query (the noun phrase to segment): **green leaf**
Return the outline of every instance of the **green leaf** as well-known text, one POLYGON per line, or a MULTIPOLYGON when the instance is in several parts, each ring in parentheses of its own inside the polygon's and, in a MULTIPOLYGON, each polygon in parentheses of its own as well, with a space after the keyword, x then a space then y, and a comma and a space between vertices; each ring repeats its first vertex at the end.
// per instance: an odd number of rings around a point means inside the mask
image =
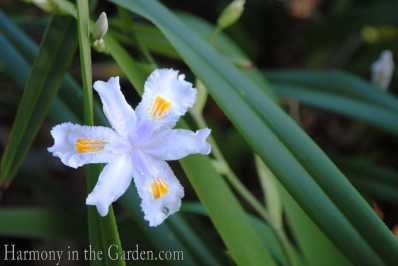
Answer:
MULTIPOLYGON (((28 63, 18 50, 15 49, 15 45, 5 38, 0 30, 0 45, 2 48, 0 51, 0 61, 4 62, 4 67, 6 70, 8 75, 12 77, 13 81, 22 88, 24 87, 28 80, 29 74, 31 67, 30 63, 28 63)), ((77 117, 76 113, 72 111, 67 107, 66 107, 64 102, 57 97, 56 96, 53 103, 50 108, 48 115, 52 120, 58 123, 68 120, 76 123, 80 121, 77 117)), ((0 21, 3 17, 0 11, 0 21)), ((71 81, 68 78, 67 81, 71 81)), ((61 85, 65 87, 65 84, 61 85)))
POLYGON ((274 104, 264 92, 247 79, 212 48, 180 22, 173 14, 156 1, 138 1, 130 2, 122 0, 111 0, 114 2, 149 19, 157 25, 176 48, 182 57, 199 79, 203 81, 210 93, 255 151, 268 165, 272 171, 282 184, 323 231, 344 254, 354 262, 363 265, 370 265, 395 262, 398 256, 398 247, 397 242, 388 229, 379 219, 367 203, 319 148, 309 138, 279 107, 274 104))
POLYGON ((8 19, 4 13, 0 9, 0 32, 4 35, 5 39, 9 40, 13 47, 17 51, 21 51, 21 58, 25 58, 25 59, 33 62, 37 48, 35 44, 16 26, 8 19))
POLYGON ((335 157, 333 158, 336 163, 348 177, 355 187, 364 194, 377 199, 390 202, 396 204, 398 203, 398 173, 390 169, 383 167, 374 165, 371 161, 357 158, 335 157))
POLYGON ((265 165, 258 156, 255 156, 255 162, 257 171, 265 198, 265 203, 272 219, 279 228, 283 227, 282 218, 282 202, 277 182, 275 178, 272 173, 265 165))
MULTIPOLYGON (((139 38, 141 42, 150 52, 162 55, 167 57, 174 58, 179 58, 178 54, 161 32, 155 27, 151 25, 137 21, 132 25, 132 29, 139 38)), ((117 31, 111 32, 117 41, 124 45, 133 46, 139 46, 134 41, 130 35, 122 34, 117 31)), ((122 30, 124 26, 124 21, 116 18, 109 21, 115 28, 122 30)))
POLYGON ((322 266, 347 265, 352 265, 345 257, 311 220, 290 195, 288 192, 281 187, 281 191, 284 207, 287 217, 287 219, 295 239, 307 262, 311 266, 324 265, 322 266))
MULTIPOLYGON (((277 239, 273 230, 266 224, 258 218, 252 215, 249 215, 249 219, 252 224, 264 243, 268 248, 275 259, 277 261, 282 265, 288 265, 287 261, 284 255, 284 253, 277 239)), ((209 216, 206 210, 203 205, 198 202, 190 202, 186 203, 182 203, 181 210, 183 212, 196 214, 203 215, 208 217, 209 216)), ((299 261, 297 253, 295 255, 299 261)), ((302 266, 302 263, 297 264, 302 266)))
POLYGON ((17 172, 25 157, 30 145, 38 131, 61 85, 63 76, 73 57, 77 45, 75 26, 72 18, 52 17, 47 28, 41 44, 40 49, 36 58, 17 112, 12 131, 1 162, 1 172, 0 181, 6 188, 17 172))
POLYGON ((236 198, 221 176, 215 171, 208 157, 197 155, 193 155, 180 160, 180 162, 199 198, 209 214, 209 216, 227 247, 232 256, 238 265, 275 265, 266 247, 254 229, 236 198))
POLYGON ((85 233, 87 229, 85 228, 86 222, 84 217, 79 213, 33 208, 2 208, 0 211, 0 235, 10 237, 15 237, 49 239, 61 239, 74 240, 86 243, 87 239, 85 233))
POLYGON ((347 73, 339 71, 318 72, 314 71, 285 71, 281 72, 272 72, 265 74, 276 91, 281 97, 291 98, 296 98, 304 104, 331 111, 354 118, 397 135, 398 133, 398 123, 391 123, 391 121, 398 121, 398 99, 388 93, 383 92, 368 82, 347 73))
MULTIPOLYGON (((212 44, 225 58, 229 59, 232 63, 237 64, 243 67, 249 67, 254 64, 233 41, 225 33, 221 32, 212 44)), ((178 12, 176 14, 180 20, 186 24, 190 29, 196 33, 204 40, 208 40, 213 31, 215 26, 210 23, 209 22, 191 14, 183 12, 178 12)))
POLYGON ((133 60, 132 60, 130 56, 114 38, 111 34, 107 34, 104 38, 105 45, 107 48, 107 50, 114 59, 118 64, 126 75, 129 80, 140 94, 142 94, 144 88, 144 84, 146 79, 146 75, 138 64, 133 60))

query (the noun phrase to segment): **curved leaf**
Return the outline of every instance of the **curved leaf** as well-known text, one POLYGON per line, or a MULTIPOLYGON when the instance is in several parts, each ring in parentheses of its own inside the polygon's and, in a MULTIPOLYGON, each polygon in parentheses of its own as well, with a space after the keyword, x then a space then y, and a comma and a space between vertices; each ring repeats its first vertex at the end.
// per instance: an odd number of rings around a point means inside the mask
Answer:
POLYGON ((355 263, 367 265, 386 263, 394 263, 398 256, 398 247, 397 242, 389 231, 359 194, 326 156, 295 123, 272 102, 268 96, 247 79, 212 48, 181 23, 175 16, 156 1, 136 1, 112 0, 112 1, 144 16, 154 22, 169 39, 192 70, 204 83, 213 97, 259 156, 266 162, 282 184, 309 215, 342 252, 355 263))
POLYGON ((64 74, 72 59, 77 47, 76 33, 76 29, 72 18, 53 17, 50 21, 30 74, 29 79, 18 109, 11 135, 1 162, 1 172, 0 181, 5 187, 9 185, 12 179, 17 172, 25 157, 30 145, 38 131, 61 85, 64 74))
POLYGON ((381 91, 369 83, 359 78, 344 72, 338 71, 328 71, 324 72, 316 71, 283 71, 279 72, 270 72, 266 74, 276 92, 282 97, 290 97, 299 99, 304 104, 331 111, 354 118, 397 135, 398 135, 398 123, 392 123, 392 121, 398 121, 398 99, 392 95, 381 91))

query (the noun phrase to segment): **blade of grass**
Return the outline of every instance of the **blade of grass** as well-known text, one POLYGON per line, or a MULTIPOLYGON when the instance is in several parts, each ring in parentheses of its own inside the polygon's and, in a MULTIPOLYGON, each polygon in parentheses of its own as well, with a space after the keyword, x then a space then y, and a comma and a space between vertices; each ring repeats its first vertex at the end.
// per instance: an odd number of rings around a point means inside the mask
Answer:
POLYGON ((398 111, 398 99, 391 94, 383 92, 379 89, 367 81, 361 78, 340 70, 333 70, 331 71, 268 71, 265 75, 273 85, 276 84, 286 84, 303 86, 315 91, 318 90, 327 92, 352 98, 356 98, 369 103, 380 106, 386 109, 398 111))

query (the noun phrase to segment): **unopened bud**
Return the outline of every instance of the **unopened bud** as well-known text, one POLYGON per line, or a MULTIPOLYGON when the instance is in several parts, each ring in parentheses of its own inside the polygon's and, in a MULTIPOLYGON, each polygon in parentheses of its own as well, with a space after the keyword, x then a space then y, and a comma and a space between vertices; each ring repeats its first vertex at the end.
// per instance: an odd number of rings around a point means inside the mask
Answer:
POLYGON ((224 9, 219 18, 217 22, 218 26, 222 29, 227 28, 238 20, 242 14, 244 9, 245 0, 234 0, 224 9))
POLYGON ((388 89, 392 76, 394 70, 394 66, 393 55, 391 51, 387 50, 386 50, 381 53, 381 54, 378 60, 373 63, 371 67, 372 75, 372 82, 381 89, 385 91, 388 89))
POLYGON ((105 50, 105 44, 103 39, 101 38, 102 39, 98 39, 93 42, 92 47, 98 52, 105 52, 106 48, 105 50))
POLYGON ((108 23, 107 16, 105 12, 102 12, 95 24, 95 26, 93 32, 93 39, 96 40, 102 39, 106 33, 108 29, 108 23))

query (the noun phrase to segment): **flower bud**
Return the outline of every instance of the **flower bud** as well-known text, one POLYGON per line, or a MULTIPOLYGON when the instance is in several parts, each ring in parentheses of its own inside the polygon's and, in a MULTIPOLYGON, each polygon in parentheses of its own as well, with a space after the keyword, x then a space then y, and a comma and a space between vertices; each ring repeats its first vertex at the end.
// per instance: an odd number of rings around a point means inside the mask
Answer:
POLYGON ((108 23, 107 16, 105 12, 102 12, 95 24, 95 26, 93 32, 93 39, 96 40, 102 39, 106 33, 108 29, 108 23))
POLYGON ((234 0, 224 9, 219 18, 217 22, 218 26, 222 29, 227 28, 238 20, 242 14, 244 9, 245 0, 234 0))
POLYGON ((93 42, 92 46, 96 51, 101 53, 106 51, 105 46, 104 40, 101 38, 102 39, 98 39, 93 42))
POLYGON ((381 54, 378 60, 373 63, 371 67, 372 75, 372 82, 381 89, 385 91, 388 89, 392 76, 394 70, 394 66, 393 55, 391 51, 387 50, 386 50, 381 53, 381 54))

